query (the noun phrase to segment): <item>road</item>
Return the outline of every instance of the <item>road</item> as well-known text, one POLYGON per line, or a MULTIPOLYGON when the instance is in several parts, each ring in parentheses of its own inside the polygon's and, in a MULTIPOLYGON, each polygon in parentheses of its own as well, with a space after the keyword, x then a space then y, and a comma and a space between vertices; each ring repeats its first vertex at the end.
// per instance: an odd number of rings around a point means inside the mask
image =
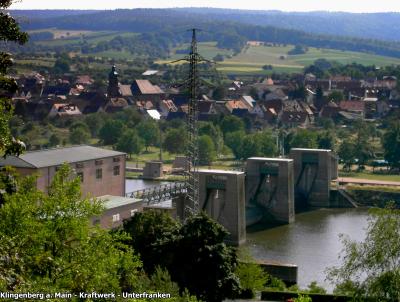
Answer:
POLYGON ((367 185, 386 186, 400 186, 400 182, 396 181, 375 180, 369 179, 365 179, 346 177, 339 177, 338 180, 338 182, 342 184, 345 183, 356 184, 363 185, 367 185))

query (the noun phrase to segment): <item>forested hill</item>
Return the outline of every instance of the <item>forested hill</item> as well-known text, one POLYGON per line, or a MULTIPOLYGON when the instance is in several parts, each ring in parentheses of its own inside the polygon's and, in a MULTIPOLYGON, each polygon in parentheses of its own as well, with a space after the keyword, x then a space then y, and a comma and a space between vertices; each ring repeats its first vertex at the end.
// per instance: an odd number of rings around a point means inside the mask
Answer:
POLYGON ((186 11, 190 13, 203 14, 214 19, 236 21, 249 24, 265 26, 273 26, 281 28, 302 30, 309 33, 355 37, 367 39, 375 39, 393 41, 400 41, 400 13, 355 13, 333 12, 292 12, 270 11, 256 11, 238 10, 207 8, 184 8, 179 10, 186 11))
MULTIPOLYGON (((262 26, 272 26, 280 28, 295 29, 311 33, 340 36, 355 37, 366 39, 375 39, 391 41, 400 41, 400 13, 364 13, 358 14, 354 13, 332 12, 292 12, 270 11, 239 10, 210 8, 179 8, 171 10, 184 12, 204 17, 210 20, 233 21, 262 26)), ((79 15, 97 12, 93 10, 20 10, 12 12, 13 14, 22 15, 32 18, 47 18, 72 15, 79 15)), ((143 12, 146 10, 141 10, 138 12, 143 12)))
POLYGON ((105 30, 138 32, 144 34, 137 38, 142 43, 149 41, 154 45, 158 43, 162 49, 184 41, 188 41, 189 37, 186 31, 188 28, 197 27, 203 30, 199 37, 199 41, 217 41, 219 47, 232 49, 239 52, 247 40, 257 40, 285 44, 302 44, 313 47, 366 52, 396 57, 400 57, 400 42, 365 39, 346 37, 312 34, 297 30, 285 29, 269 26, 262 26, 225 20, 213 14, 205 14, 201 11, 188 13, 185 9, 137 9, 133 10, 122 10, 83 12, 84 16, 67 11, 65 15, 54 17, 54 11, 39 14, 27 11, 23 12, 14 11, 19 17, 25 30, 53 28, 73 30, 105 30))

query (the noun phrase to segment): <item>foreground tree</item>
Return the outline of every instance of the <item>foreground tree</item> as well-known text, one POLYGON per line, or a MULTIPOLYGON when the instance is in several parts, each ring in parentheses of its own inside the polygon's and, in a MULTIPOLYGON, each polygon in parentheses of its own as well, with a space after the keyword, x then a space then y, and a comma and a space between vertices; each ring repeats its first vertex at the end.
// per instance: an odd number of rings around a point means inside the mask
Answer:
POLYGON ((344 249, 342 257, 343 263, 342 267, 337 267, 330 269, 328 277, 331 281, 337 284, 336 293, 350 294, 361 301, 367 297, 379 301, 400 301, 400 210, 395 208, 392 202, 384 209, 375 209, 371 210, 367 231, 367 235, 364 241, 360 243, 352 241, 348 238, 342 236, 342 241, 344 245, 344 249))
MULTIPOLYGON (((13 62, 10 53, 0 52, 0 154, 20 154, 24 149, 24 145, 12 136, 9 127, 9 121, 12 116, 13 108, 11 101, 11 97, 16 91, 18 87, 16 82, 14 79, 7 76, 8 69, 12 66, 13 62)), ((15 42, 23 45, 28 40, 28 35, 20 30, 18 23, 7 13, 4 11, 12 4, 13 0, 0 0, 0 42, 15 42)))
POLYGON ((70 168, 65 165, 57 172, 47 194, 42 193, 35 188, 35 178, 28 178, 19 182, 17 192, 5 195, 5 203, 0 209, 0 270, 0 291, 24 292, 28 291, 35 292, 39 291, 50 292, 90 292, 94 290, 98 292, 119 292, 132 289, 136 285, 140 261, 129 247, 121 243, 121 235, 111 234, 96 227, 92 227, 90 222, 93 216, 101 214, 102 208, 101 201, 91 200, 81 197, 80 186, 80 179, 72 177, 70 168))
POLYGON ((130 246, 142 256, 145 270, 152 274, 157 266, 167 269, 171 275, 171 279, 178 284, 181 290, 188 289, 191 294, 195 294, 200 300, 213 302, 236 296, 240 291, 238 279, 234 273, 237 262, 237 258, 234 249, 225 245, 223 241, 227 234, 224 228, 211 219, 205 214, 196 215, 191 217, 182 225, 173 220, 165 213, 158 213, 151 211, 137 214, 124 224, 124 229, 132 238, 130 246))

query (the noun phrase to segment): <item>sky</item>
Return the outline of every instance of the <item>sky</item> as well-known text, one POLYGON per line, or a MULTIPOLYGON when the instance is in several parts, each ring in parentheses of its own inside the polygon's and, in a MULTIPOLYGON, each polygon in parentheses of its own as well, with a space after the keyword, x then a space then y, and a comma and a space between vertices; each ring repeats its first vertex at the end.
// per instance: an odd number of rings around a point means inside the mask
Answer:
POLYGON ((302 11, 335 11, 356 12, 360 13, 365 12, 400 12, 400 0, 332 0, 288 0, 284 1, 280 0, 245 0, 169 0, 115 0, 111 1, 107 0, 88 0, 84 1, 80 0, 20 0, 11 6, 12 9, 105 9, 128 8, 156 8, 179 7, 213 7, 239 9, 262 10, 302 11))

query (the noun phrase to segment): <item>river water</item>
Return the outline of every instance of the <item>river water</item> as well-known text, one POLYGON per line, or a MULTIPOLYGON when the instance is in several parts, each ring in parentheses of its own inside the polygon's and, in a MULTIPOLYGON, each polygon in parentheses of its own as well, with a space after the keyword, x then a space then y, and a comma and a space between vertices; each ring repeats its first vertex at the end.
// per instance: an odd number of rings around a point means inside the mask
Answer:
POLYGON ((307 287, 312 281, 316 281, 330 292, 334 286, 325 280, 327 267, 335 266, 341 263, 338 257, 343 247, 342 243, 339 239, 339 234, 347 234, 352 240, 361 241, 365 238, 368 214, 366 209, 320 209, 318 210, 297 214, 295 223, 291 224, 267 229, 260 231, 248 232, 246 246, 250 251, 254 258, 258 259, 280 261, 278 262, 296 264, 298 267, 298 283, 300 287, 307 287))
MULTIPOLYGON (((341 264, 338 257, 343 247, 342 243, 339 239, 339 234, 347 234, 352 240, 362 241, 365 237, 365 229, 367 225, 367 209, 321 209, 297 214, 295 223, 256 231, 248 230, 246 247, 250 250, 255 259, 275 261, 294 264, 298 265, 298 283, 300 287, 305 287, 313 281, 316 281, 330 291, 334 288, 329 282, 325 281, 326 275, 326 268, 341 264)), ((126 191, 129 192, 150 187, 159 185, 166 182, 138 180, 126 180, 126 191)))
POLYGON ((133 191, 142 190, 148 188, 157 186, 168 183, 169 182, 156 181, 152 180, 132 179, 126 179, 126 190, 125 188, 126 193, 133 192, 133 191))

